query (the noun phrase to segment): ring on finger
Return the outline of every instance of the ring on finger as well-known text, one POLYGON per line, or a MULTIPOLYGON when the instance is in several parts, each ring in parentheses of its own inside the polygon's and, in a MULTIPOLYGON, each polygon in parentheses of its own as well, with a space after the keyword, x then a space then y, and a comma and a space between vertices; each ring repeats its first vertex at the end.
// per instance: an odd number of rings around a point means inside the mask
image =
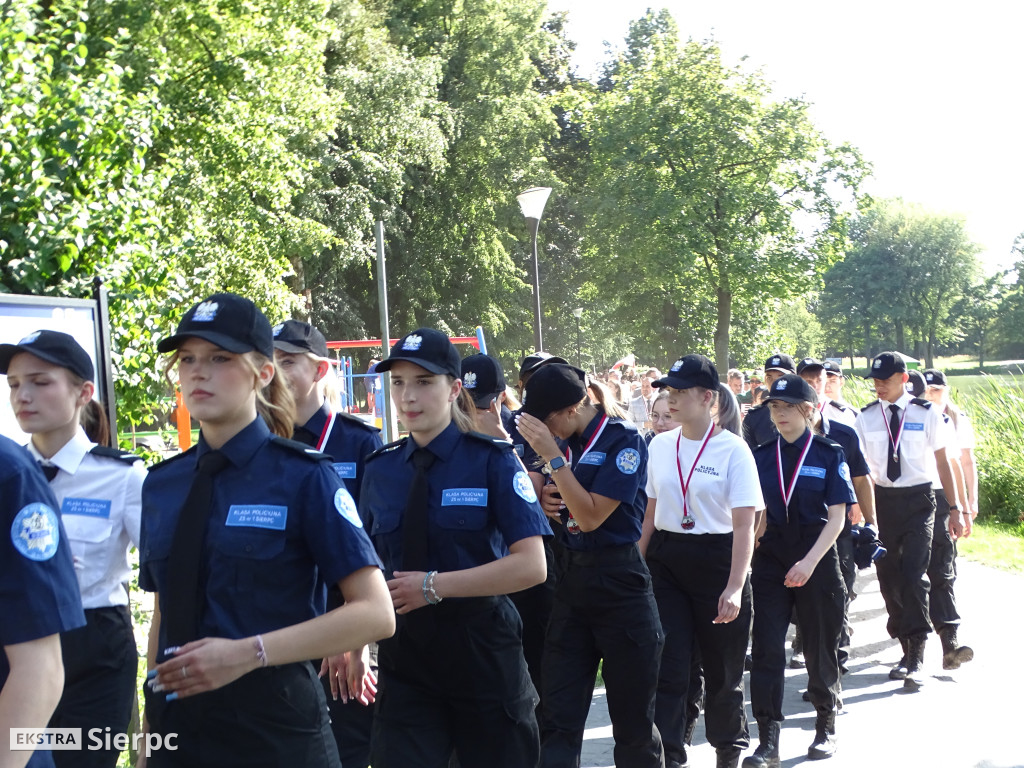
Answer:
POLYGON ((188 677, 187 666, 188 665, 186 665, 181 668, 182 678, 184 679, 188 677))

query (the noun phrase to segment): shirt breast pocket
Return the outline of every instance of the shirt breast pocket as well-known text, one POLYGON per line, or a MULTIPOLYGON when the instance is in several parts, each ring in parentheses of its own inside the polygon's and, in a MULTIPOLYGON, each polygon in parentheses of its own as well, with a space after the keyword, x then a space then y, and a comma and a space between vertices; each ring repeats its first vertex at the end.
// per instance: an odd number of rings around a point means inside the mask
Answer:
POLYGON ((371 537, 388 534, 394 532, 399 526, 402 516, 402 511, 398 508, 378 508, 372 510, 373 520, 370 532, 371 537))
POLYGON ((277 589, 279 581, 289 573, 282 556, 286 545, 285 532, 243 528, 239 529, 228 528, 223 531, 215 545, 221 573, 211 574, 211 582, 233 584, 236 589, 277 589))
POLYGON ((478 531, 484 529, 489 515, 487 507, 479 506, 444 506, 438 511, 437 524, 440 528, 452 531, 478 531))
POLYGON ((920 430, 909 430, 905 429, 901 441, 900 449, 905 452, 908 458, 920 460, 925 456, 927 444, 925 432, 920 430))
POLYGON ((78 515, 64 515, 62 518, 72 554, 80 563, 83 568, 101 556, 113 532, 113 524, 109 519, 101 518, 94 518, 78 515))

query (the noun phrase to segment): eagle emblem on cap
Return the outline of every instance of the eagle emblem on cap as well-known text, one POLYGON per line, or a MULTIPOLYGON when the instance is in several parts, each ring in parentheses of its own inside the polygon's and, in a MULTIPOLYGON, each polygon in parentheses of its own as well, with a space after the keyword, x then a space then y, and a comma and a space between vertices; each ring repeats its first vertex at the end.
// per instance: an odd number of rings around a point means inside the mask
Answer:
POLYGON ((925 377, 926 381, 930 383, 931 382, 933 381, 934 375, 930 373, 929 373, 925 375, 925 377))
POLYGON ((463 378, 464 386, 468 389, 475 389, 477 385, 477 374, 473 372, 467 372, 463 378))
POLYGON ((31 333, 22 339, 19 343, 19 345, 31 345, 39 336, 41 332, 37 331, 31 333))
POLYGON ((192 320, 206 322, 211 321, 216 317, 219 307, 217 302, 207 301, 198 305, 193 315, 192 320))
POLYGON ((420 349, 423 340, 421 335, 413 334, 405 338, 402 347, 403 350, 416 351, 420 349))
POLYGON ((873 364, 873 368, 876 369, 880 368, 882 364, 882 360, 880 358, 876 358, 873 364))
POLYGON ((773 357, 771 361, 772 365, 777 365, 781 363, 781 359, 778 357, 773 357))
POLYGON ((681 369, 684 361, 682 359, 678 359, 672 366, 670 370, 673 372, 675 372, 681 369))
POLYGON ((284 323, 279 323, 273 327, 272 332, 272 336, 276 337, 280 334, 284 327, 284 323))
POLYGON ((781 391, 785 390, 788 384, 787 380, 779 380, 776 386, 776 391, 781 391))

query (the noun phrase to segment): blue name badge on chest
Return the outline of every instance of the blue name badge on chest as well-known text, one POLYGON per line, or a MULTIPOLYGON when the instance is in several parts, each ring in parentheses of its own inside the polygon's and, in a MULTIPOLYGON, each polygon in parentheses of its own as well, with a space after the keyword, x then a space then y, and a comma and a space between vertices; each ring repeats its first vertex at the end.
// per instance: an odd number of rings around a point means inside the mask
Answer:
POLYGON ((487 506, 488 494, 488 489, 482 488, 457 488, 453 489, 444 489, 442 496, 442 506, 478 506, 483 507, 487 506))
POLYGON ((813 477, 823 479, 826 477, 826 473, 825 469, 821 467, 810 466, 806 466, 801 467, 800 476, 813 477))
POLYGON ((111 500, 67 497, 63 500, 61 511, 62 515, 78 515, 96 518, 109 519, 112 505, 111 500))
POLYGON ((602 452, 595 452, 593 451, 588 453, 579 460, 578 465, 592 465, 599 466, 603 464, 606 458, 606 454, 602 452))
POLYGON ((336 463, 332 464, 333 469, 341 479, 355 479, 357 476, 357 465, 353 462, 348 463, 336 463))
POLYGON ((920 422, 908 422, 910 421, 904 423, 904 429, 907 431, 924 431, 924 423, 920 422))
POLYGON ((229 527, 238 527, 259 528, 271 530, 285 530, 286 526, 288 508, 284 506, 268 505, 232 505, 229 509, 225 525, 229 527))

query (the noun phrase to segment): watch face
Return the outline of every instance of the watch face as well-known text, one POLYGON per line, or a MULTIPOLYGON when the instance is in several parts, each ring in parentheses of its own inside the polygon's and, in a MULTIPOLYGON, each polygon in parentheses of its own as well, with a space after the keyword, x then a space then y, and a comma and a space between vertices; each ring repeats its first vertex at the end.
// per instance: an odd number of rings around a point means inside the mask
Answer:
POLYGON ((560 457, 556 457, 549 462, 552 470, 558 469, 565 466, 566 462, 564 458, 560 457))

